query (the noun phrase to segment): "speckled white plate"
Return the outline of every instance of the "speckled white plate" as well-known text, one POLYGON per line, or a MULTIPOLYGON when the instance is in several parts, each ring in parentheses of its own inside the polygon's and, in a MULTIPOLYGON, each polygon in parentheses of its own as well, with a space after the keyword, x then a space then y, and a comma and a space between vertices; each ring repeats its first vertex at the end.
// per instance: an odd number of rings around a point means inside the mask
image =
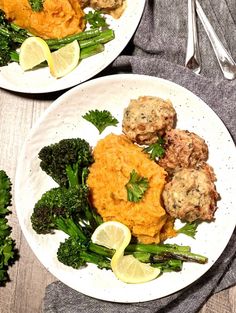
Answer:
POLYGON ((109 65, 122 51, 128 43, 135 31, 141 18, 146 0, 140 0, 136 1, 132 0, 127 0, 127 7, 121 18, 116 20, 108 16, 107 19, 111 29, 113 29, 115 33, 115 39, 105 45, 105 50, 101 53, 83 60, 80 63, 74 71, 62 78, 56 79, 51 76, 48 67, 43 68, 39 68, 35 70, 25 72, 20 68, 19 64, 14 62, 4 67, 0 67, 0 88, 4 88, 13 91, 25 93, 47 93, 66 89, 79 84, 95 76, 109 65))
POLYGON ((32 130, 25 144, 18 163, 16 178, 15 198, 17 213, 22 230, 30 246, 43 265, 57 278, 74 289, 92 297, 117 302, 142 302, 166 296, 187 286, 204 274, 214 263, 221 254, 228 242, 235 226, 236 216, 236 210, 232 207, 236 192, 234 179, 236 175, 235 164, 235 147, 230 135, 221 121, 213 111, 199 98, 189 91, 180 86, 168 81, 158 78, 139 75, 126 74, 109 76, 89 81, 78 86, 63 95, 52 104, 32 130), (219 207, 215 215, 215 221, 211 223, 203 223, 199 226, 197 235, 195 240, 182 234, 169 241, 191 246, 193 252, 208 256, 209 262, 205 265, 186 263, 181 273, 166 273, 159 278, 148 283, 135 285, 123 283, 115 278, 111 271, 101 270, 92 265, 80 270, 75 270, 57 262, 57 249, 64 236, 62 232, 58 232, 54 235, 38 235, 32 230, 30 219, 35 202, 40 198, 43 192, 56 185, 40 168, 37 154, 43 146, 56 142, 63 138, 76 137, 82 137, 94 146, 99 138, 103 137, 109 133, 121 133, 121 123, 116 127, 110 126, 99 136, 97 129, 81 117, 91 109, 107 109, 121 122, 123 110, 132 98, 136 98, 142 95, 148 95, 157 96, 171 100, 177 112, 178 120, 177 127, 195 132, 204 138, 209 146, 209 164, 213 166, 218 179, 217 184, 217 189, 222 198, 219 202, 219 207))

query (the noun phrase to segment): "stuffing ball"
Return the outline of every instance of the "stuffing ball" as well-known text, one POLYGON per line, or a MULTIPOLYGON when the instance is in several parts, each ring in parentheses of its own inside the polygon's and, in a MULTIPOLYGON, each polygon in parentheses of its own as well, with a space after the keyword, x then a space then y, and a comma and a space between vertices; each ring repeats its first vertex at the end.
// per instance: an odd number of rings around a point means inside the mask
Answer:
POLYGON ((214 182, 215 178, 212 168, 206 164, 206 165, 198 169, 189 168, 181 169, 175 173, 171 181, 165 185, 162 196, 163 198, 164 206, 169 215, 175 218, 178 218, 184 221, 191 222, 198 220, 209 221, 213 219, 216 208, 216 203, 219 198, 214 182))
POLYGON ((167 131, 164 138, 165 142, 165 152, 164 157, 159 160, 159 165, 163 167, 167 172, 171 173, 180 168, 195 168, 198 164, 203 162, 208 159, 208 147, 204 140, 200 137, 194 133, 186 130, 172 129, 167 131))
POLYGON ((164 135, 164 133, 174 127, 176 122, 176 112, 172 104, 169 100, 166 101, 162 99, 157 97, 147 96, 142 96, 135 100, 131 100, 128 106, 124 111, 122 126, 122 129, 124 133, 130 140, 139 144, 151 144, 156 142, 160 136, 164 135))

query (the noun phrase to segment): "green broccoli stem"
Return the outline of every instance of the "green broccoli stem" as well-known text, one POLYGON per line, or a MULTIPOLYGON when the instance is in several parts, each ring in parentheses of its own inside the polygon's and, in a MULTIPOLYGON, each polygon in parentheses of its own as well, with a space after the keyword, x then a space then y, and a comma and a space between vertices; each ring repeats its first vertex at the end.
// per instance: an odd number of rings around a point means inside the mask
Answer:
POLYGON ((59 217, 61 218, 56 218, 55 223, 57 227, 58 230, 61 230, 70 236, 74 238, 80 238, 81 241, 85 241, 87 240, 87 236, 84 233, 81 226, 78 224, 76 224, 70 219, 63 218, 59 217))
POLYGON ((163 244, 159 245, 151 244, 130 244, 126 249, 125 251, 130 253, 137 252, 143 252, 152 253, 153 255, 152 257, 154 261, 160 261, 168 259, 177 259, 185 261, 201 263, 201 264, 205 264, 208 260, 207 257, 197 254, 191 253, 190 251, 190 247, 186 246, 173 245, 169 244, 165 245, 163 244))
POLYGON ((99 255, 104 256, 110 258, 114 255, 115 251, 115 250, 110 249, 103 246, 98 245, 91 242, 89 242, 88 247, 89 250, 99 255))
POLYGON ((95 253, 90 253, 83 251, 82 250, 80 255, 83 260, 87 262, 85 263, 91 263, 96 264, 99 268, 103 268, 110 269, 111 267, 110 260, 105 258, 102 256, 98 255, 95 253))
POLYGON ((67 165, 66 168, 66 172, 68 177, 69 183, 69 187, 77 187, 79 186, 78 177, 78 172, 79 168, 78 164, 76 164, 72 167, 71 165, 67 165))
POLYGON ((13 42, 22 44, 26 38, 26 37, 18 34, 15 34, 15 32, 13 37, 11 33, 8 29, 1 27, 0 28, 0 34, 6 37, 11 39, 13 42))
POLYGON ((175 259, 171 259, 169 260, 168 260, 161 262, 152 263, 151 266, 157 268, 158 268, 163 272, 169 272, 173 271, 178 272, 182 270, 183 262, 182 260, 175 259))
POLYGON ((87 58, 102 52, 104 51, 104 45, 100 43, 98 44, 97 44, 81 49, 80 54, 80 60, 87 58))
POLYGON ((101 31, 98 29, 92 29, 80 33, 68 36, 63 38, 57 39, 47 39, 45 40, 49 46, 50 47, 54 46, 63 45, 73 42, 75 40, 81 41, 95 37, 101 34, 101 31))
POLYGON ((114 31, 110 29, 109 29, 102 31, 98 36, 88 39, 80 41, 79 42, 80 47, 81 49, 96 45, 97 44, 104 44, 114 39, 115 38, 114 31))
POLYGON ((10 54, 11 60, 12 62, 16 62, 19 63, 19 53, 18 53, 15 51, 11 51, 10 54))
POLYGON ((190 247, 188 246, 182 246, 175 244, 144 244, 138 243, 136 244, 129 244, 127 248, 126 249, 127 252, 146 252, 154 254, 158 254, 164 252, 171 251, 175 251, 190 252, 190 247))

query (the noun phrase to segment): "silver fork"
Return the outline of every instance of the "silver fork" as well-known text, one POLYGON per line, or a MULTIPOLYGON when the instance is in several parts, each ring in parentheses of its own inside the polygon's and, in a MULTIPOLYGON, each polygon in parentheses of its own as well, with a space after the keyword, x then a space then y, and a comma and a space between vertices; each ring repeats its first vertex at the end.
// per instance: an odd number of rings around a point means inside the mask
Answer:
POLYGON ((236 64, 230 54, 223 45, 213 28, 203 10, 200 5, 200 3, 196 0, 196 10, 210 41, 216 56, 222 72, 225 78, 229 80, 232 80, 236 78, 236 64))
POLYGON ((190 69, 197 74, 199 74, 201 70, 201 64, 198 40, 197 30, 196 19, 195 0, 188 0, 188 31, 187 48, 186 55, 185 66, 190 69))

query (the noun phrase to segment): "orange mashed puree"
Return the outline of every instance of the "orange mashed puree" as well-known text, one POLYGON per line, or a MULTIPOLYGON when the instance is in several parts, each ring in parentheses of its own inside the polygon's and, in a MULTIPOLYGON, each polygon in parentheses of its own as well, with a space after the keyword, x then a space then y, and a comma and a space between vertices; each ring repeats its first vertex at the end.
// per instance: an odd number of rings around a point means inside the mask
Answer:
POLYGON ((123 135, 110 134, 103 139, 99 141, 94 150, 94 157, 95 161, 90 168, 90 173, 87 181, 91 191, 91 202, 105 221, 116 220, 126 225, 130 229, 133 236, 137 237, 138 241, 144 243, 158 243, 168 238, 176 235, 173 226, 174 221, 166 213, 161 204, 161 195, 165 182, 166 173, 164 169, 150 159, 148 155, 142 151, 142 149, 130 141, 123 135), (133 169, 140 175, 147 178, 149 183, 149 186, 140 202, 131 202, 127 200, 127 191, 125 185, 129 181, 130 175, 133 169))
POLYGON ((85 27, 84 17, 84 13, 81 8, 78 0, 45 0, 43 4, 45 8, 40 12, 33 12, 29 3, 28 0, 0 0, 0 8, 6 13, 6 18, 13 22, 19 26, 26 29, 34 35, 39 36, 43 38, 60 38, 76 33, 83 31, 85 27))

